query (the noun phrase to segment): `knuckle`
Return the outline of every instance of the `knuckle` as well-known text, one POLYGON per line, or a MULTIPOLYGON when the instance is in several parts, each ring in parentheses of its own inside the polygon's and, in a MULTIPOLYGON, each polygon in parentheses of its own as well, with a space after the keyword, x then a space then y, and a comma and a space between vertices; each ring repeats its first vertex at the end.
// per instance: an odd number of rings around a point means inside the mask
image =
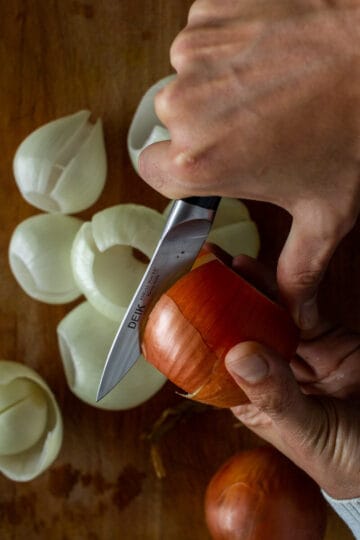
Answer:
POLYGON ((171 176, 181 185, 183 190, 190 195, 192 194, 196 195, 207 194, 209 190, 207 188, 211 179, 209 181, 210 176, 206 161, 201 158, 203 156, 190 153, 186 151, 181 150, 173 153, 173 157, 171 158, 170 171, 171 176))
POLYGON ((292 285, 292 288, 302 290, 314 287, 319 283, 324 272, 324 266, 321 261, 311 260, 311 267, 303 270, 295 271, 289 278, 289 285, 292 285))
POLYGON ((170 59, 173 67, 179 71, 183 70, 192 60, 194 53, 194 40, 192 34, 189 30, 185 29, 176 37, 171 46, 170 51, 170 59))
MULTIPOLYGON (((261 409, 262 411, 275 420, 280 419, 287 416, 288 411, 293 407, 294 398, 293 391, 286 384, 282 384, 281 387, 281 391, 272 391, 264 392, 264 395, 266 395, 266 401, 262 404, 261 409)), ((279 383, 282 381, 277 380, 277 388, 279 383)))
POLYGON ((165 119, 169 118, 178 111, 181 97, 177 87, 176 80, 165 87, 155 96, 154 100, 155 108, 156 112, 160 119, 165 119))
POLYGON ((209 17, 209 0, 196 0, 190 8, 188 16, 188 24, 196 24, 205 20, 209 17))
POLYGON ((178 72, 188 70, 196 66, 209 62, 214 57, 214 48, 211 43, 211 35, 206 28, 187 27, 176 37, 170 48, 170 59, 173 66, 178 72))

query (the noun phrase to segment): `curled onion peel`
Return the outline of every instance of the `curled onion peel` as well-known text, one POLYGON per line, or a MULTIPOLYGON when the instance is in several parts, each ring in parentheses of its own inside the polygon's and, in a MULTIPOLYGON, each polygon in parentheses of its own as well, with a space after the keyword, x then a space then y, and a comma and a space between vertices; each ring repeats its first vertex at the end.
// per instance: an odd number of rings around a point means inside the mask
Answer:
POLYGON ((151 144, 170 139, 170 135, 167 129, 162 124, 155 111, 154 103, 154 99, 159 90, 168 84, 176 75, 171 75, 162 79, 148 89, 142 97, 135 113, 128 132, 127 143, 129 155, 135 170, 138 171, 138 162, 141 151, 151 144))
POLYGON ((108 319, 95 310, 88 302, 84 302, 72 310, 58 325, 57 332, 60 352, 68 384, 72 392, 83 401, 93 406, 104 409, 119 410, 128 409, 139 405, 153 396, 166 383, 166 377, 145 360, 141 355, 133 367, 113 390, 99 402, 96 401, 97 390, 107 355, 118 328, 118 323, 108 319))
MULTIPOLYGON (((216 216, 208 237, 208 241, 217 245, 234 257, 240 254, 244 254, 254 258, 258 256, 260 245, 260 240, 258 230, 256 224, 251 218, 248 210, 245 204, 238 199, 230 198, 222 198, 220 202, 216 216)), ((165 218, 169 215, 173 202, 172 200, 166 207, 163 212, 165 218)))
POLYGON ((298 330, 286 310, 269 299, 220 261, 213 255, 205 254, 195 268, 176 282, 166 293, 162 295, 150 313, 144 329, 142 340, 142 348, 145 358, 162 372, 174 383, 188 393, 189 398, 220 407, 231 407, 246 402, 247 398, 226 370, 224 360, 227 352, 237 343, 250 340, 259 342, 273 349, 286 359, 291 359, 297 347, 298 341, 298 330))
POLYGON ((90 122, 90 111, 83 110, 71 115, 58 119, 40 127, 28 136, 20 145, 15 154, 13 165, 14 176, 21 194, 30 204, 47 212, 76 213, 88 208, 98 199, 105 184, 107 170, 107 166, 102 124, 100 120, 95 123, 90 122))
POLYGON ((205 515, 208 528, 214 540, 323 540, 326 526, 326 507, 319 488, 311 478, 275 449, 271 447, 261 447, 236 454, 220 467, 208 484, 205 497, 205 515))
POLYGON ((1 360, 0 366, 0 471, 8 478, 18 481, 30 481, 49 467, 56 458, 62 443, 63 431, 61 414, 55 398, 47 384, 35 371, 21 363, 1 360))
POLYGON ((133 252, 134 247, 150 259, 154 251, 164 226, 164 217, 154 210, 141 205, 129 204, 123 204, 108 208, 94 215, 91 222, 86 222, 79 231, 73 243, 71 258, 74 275, 77 285, 90 303, 105 316, 115 321, 120 321, 139 283, 146 268, 146 264, 138 259, 133 252))
POLYGON ((83 222, 75 217, 58 214, 40 214, 26 219, 17 226, 12 235, 9 247, 9 263, 13 274, 18 283, 27 294, 33 298, 51 304, 60 304, 70 302, 80 296, 81 292, 75 282, 72 270, 70 256, 73 241, 83 222))

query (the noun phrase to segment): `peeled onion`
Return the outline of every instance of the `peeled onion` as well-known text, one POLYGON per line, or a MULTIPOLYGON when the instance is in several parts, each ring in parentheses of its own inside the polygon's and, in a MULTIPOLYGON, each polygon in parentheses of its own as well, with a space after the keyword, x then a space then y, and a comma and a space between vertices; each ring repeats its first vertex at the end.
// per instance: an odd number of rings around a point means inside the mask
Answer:
POLYGON ((71 266, 71 261, 70 257, 73 241, 83 222, 75 217, 59 214, 39 214, 26 219, 17 226, 12 235, 9 247, 9 261, 12 272, 18 283, 27 294, 33 298, 51 304, 60 304, 70 302, 80 296, 81 292, 76 284, 71 266))
POLYGON ((100 120, 95 123, 90 122, 91 111, 82 110, 74 114, 57 119, 40 127, 26 137, 17 150, 14 159, 13 167, 15 179, 21 194, 30 204, 47 212, 76 213, 88 208, 98 199, 104 186, 106 178, 107 166, 102 124, 100 120))
POLYGON ((0 360, 0 471, 8 478, 18 481, 29 481, 36 477, 51 465, 58 455, 62 443, 63 431, 61 414, 55 396, 40 375, 26 365, 16 362, 0 360))
POLYGON ((207 488, 205 498, 205 510, 206 522, 213 540, 323 540, 326 526, 326 505, 319 488, 314 481, 273 447, 262 447, 241 452, 230 458, 214 475, 207 488))
POLYGON ((257 341, 273 349, 286 359, 290 360, 294 354, 298 343, 298 329, 285 309, 272 301, 224 264, 212 254, 204 254, 195 268, 176 282, 157 302, 149 315, 142 335, 142 348, 145 358, 162 372, 174 383, 188 393, 189 398, 221 407, 232 407, 248 401, 246 397, 225 368, 224 361, 227 352, 236 344, 243 341, 257 341))
POLYGON ((152 397, 166 382, 166 377, 148 363, 141 355, 133 367, 118 385, 101 400, 97 403, 96 399, 99 383, 107 355, 118 328, 119 324, 103 316, 87 302, 83 302, 72 310, 58 325, 57 332, 60 352, 69 388, 81 400, 95 407, 112 410, 125 410, 139 405, 152 397))

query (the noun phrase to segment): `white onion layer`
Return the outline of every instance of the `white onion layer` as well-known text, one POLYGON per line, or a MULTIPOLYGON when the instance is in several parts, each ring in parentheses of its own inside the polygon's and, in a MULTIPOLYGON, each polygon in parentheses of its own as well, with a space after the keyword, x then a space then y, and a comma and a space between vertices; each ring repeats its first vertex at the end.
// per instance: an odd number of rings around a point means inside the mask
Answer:
POLYGON ((241 222, 232 224, 212 230, 208 237, 208 241, 216 244, 226 251, 233 257, 242 254, 255 258, 258 256, 260 245, 260 241, 257 226, 253 221, 243 221, 241 222))
POLYGON ((26 137, 17 150, 14 158, 13 169, 15 179, 21 194, 31 205, 48 212, 75 213, 88 208, 98 199, 105 184, 107 166, 102 124, 100 120, 95 123, 90 122, 90 111, 85 110, 56 120, 42 126, 26 137))
POLYGON ((105 316, 115 321, 120 321, 146 269, 146 263, 138 259, 133 252, 134 248, 150 259, 156 246, 164 225, 164 219, 162 215, 154 210, 140 205, 124 204, 108 208, 94 215, 91 222, 84 223, 74 240, 71 257, 74 276, 78 286, 90 303, 105 316))
POLYGON ((0 388, 0 455, 8 455, 17 454, 31 447, 39 440, 46 426, 47 408, 46 400, 44 393, 36 383, 27 379, 16 379, 4 387, 0 388))
POLYGON ((77 298, 81 293, 75 282, 72 270, 70 256, 73 241, 83 222, 75 217, 58 214, 40 214, 26 219, 17 226, 11 237, 9 248, 9 263, 14 276, 18 283, 27 294, 33 298, 51 304, 58 304, 70 302, 77 298))
POLYGON ((102 315, 86 301, 72 310, 59 324, 57 330, 60 351, 68 384, 71 390, 78 398, 91 405, 99 408, 115 410, 128 409, 139 405, 153 396, 166 382, 166 378, 150 364, 141 355, 134 366, 111 392, 100 401, 96 403, 96 396, 98 387, 108 351, 118 329, 118 323, 110 320, 102 315))
POLYGON ((29 481, 36 477, 51 465, 58 455, 62 443, 63 431, 61 414, 55 398, 45 381, 34 371, 26 365, 16 362, 0 360, 0 435, 2 447, 8 446, 8 451, 13 444, 11 455, 0 455, 0 471, 7 477, 16 481, 29 481), (9 410, 13 412, 1 423, 1 416, 6 415, 9 410), (30 432, 34 429, 34 433, 30 432))
POLYGON ((170 139, 170 135, 165 126, 164 127, 156 114, 154 104, 154 99, 159 90, 166 86, 170 81, 174 79, 175 75, 171 75, 162 79, 148 89, 140 101, 135 113, 128 132, 127 143, 129 155, 135 170, 138 171, 138 162, 141 151, 151 144, 170 139))

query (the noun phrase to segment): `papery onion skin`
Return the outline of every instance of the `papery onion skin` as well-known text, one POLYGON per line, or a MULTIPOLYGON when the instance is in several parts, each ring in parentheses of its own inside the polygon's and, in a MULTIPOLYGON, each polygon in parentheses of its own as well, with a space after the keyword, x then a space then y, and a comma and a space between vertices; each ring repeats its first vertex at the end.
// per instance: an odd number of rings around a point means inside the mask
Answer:
POLYGON ((231 407, 246 402, 247 398, 227 371, 224 362, 225 354, 237 343, 245 341, 257 341, 273 349, 286 359, 290 360, 296 351, 299 336, 299 332, 287 311, 282 307, 274 303, 237 274, 217 259, 210 255, 211 260, 197 267, 177 281, 166 293, 162 295, 152 310, 144 328, 142 340, 142 348, 145 358, 174 383, 188 393, 192 399, 220 407, 231 407))
POLYGON ((207 487, 205 498, 205 516, 207 525, 213 540, 320 540, 324 538, 326 523, 326 505, 319 488, 314 481, 278 451, 270 446, 241 452, 232 457, 215 473, 207 487))

